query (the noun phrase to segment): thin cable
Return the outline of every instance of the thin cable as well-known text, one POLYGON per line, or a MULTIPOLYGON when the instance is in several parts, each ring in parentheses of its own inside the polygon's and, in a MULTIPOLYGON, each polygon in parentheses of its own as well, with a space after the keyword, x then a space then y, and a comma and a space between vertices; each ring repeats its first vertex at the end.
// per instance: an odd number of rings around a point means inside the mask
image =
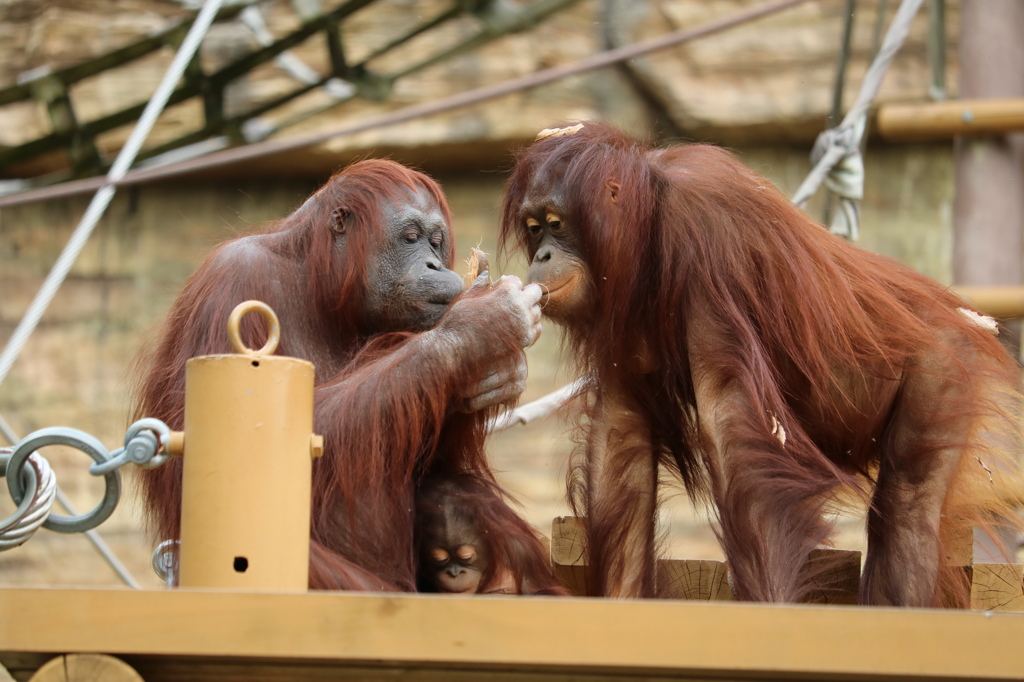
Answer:
MULTIPOLYGON (((209 154, 205 156, 162 166, 132 171, 114 184, 120 187, 188 173, 315 145, 334 138, 358 133, 475 104, 611 65, 719 32, 803 4, 809 0, 777 0, 736 14, 728 18, 710 22, 699 27, 672 32, 659 37, 597 54, 569 64, 550 68, 532 74, 450 96, 433 102, 414 105, 325 131, 296 136, 281 140, 270 140, 209 154)), ((104 178, 86 178, 0 197, 0 207, 10 206, 80 194, 97 189, 107 182, 104 178)))
POLYGON ((105 212, 115 193, 115 185, 123 179, 185 70, 218 12, 223 0, 207 0, 188 33, 156 91, 148 103, 135 128, 116 158, 107 176, 101 180, 102 185, 92 199, 83 217, 0 356, 0 385, 2 383, 80 254, 96 225, 105 212))
POLYGON ((842 114, 842 102, 846 79, 846 72, 850 56, 854 21, 856 10, 856 0, 846 0, 843 28, 839 54, 837 58, 837 62, 834 86, 832 107, 829 115, 828 126, 833 126, 839 121, 842 114))
MULTIPOLYGON (((136 580, 127 568, 119 559, 99 533, 95 529, 85 530, 84 534, 124 583, 135 589, 141 589, 141 585, 136 580)), ((63 507, 67 514, 77 517, 78 513, 62 489, 58 486, 56 493, 57 502, 63 507)))

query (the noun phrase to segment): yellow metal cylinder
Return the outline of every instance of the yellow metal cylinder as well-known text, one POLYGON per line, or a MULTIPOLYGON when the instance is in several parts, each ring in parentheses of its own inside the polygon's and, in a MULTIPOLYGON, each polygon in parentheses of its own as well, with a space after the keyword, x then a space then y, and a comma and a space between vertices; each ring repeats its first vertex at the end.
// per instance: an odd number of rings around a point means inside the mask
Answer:
POLYGON ((264 303, 249 301, 236 308, 228 325, 232 344, 241 354, 193 358, 186 363, 186 394, 179 586, 188 587, 235 588, 257 590, 307 590, 308 566, 312 455, 318 454, 319 437, 312 434, 314 369, 311 362, 273 355, 279 335, 276 316, 264 303), (238 338, 238 320, 249 311, 259 311, 268 322, 270 341, 259 351, 248 350, 238 338))

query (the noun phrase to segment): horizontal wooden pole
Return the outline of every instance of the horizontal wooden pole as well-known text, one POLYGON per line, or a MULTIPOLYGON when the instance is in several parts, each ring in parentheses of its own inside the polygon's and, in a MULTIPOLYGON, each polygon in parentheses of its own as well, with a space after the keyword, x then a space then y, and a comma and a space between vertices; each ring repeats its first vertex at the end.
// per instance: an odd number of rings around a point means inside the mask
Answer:
POLYGON ((954 290, 973 307, 983 314, 1002 319, 1014 319, 1024 317, 1024 286, 968 286, 955 286, 954 290))
POLYGON ((765 677, 820 680, 943 679, 1019 679, 1022 668, 1018 649, 1024 638, 1024 615, 1004 613, 906 609, 569 598, 473 597, 339 593, 261 593, 189 590, 138 591, 115 589, 0 588, 0 662, 32 653, 102 653, 125 657, 135 665, 149 657, 217 657, 242 663, 283 662, 299 667, 313 662, 333 667, 387 665, 516 672, 515 679, 559 673, 564 681, 601 673, 643 678, 672 676, 678 679, 748 679, 765 677))
POLYGON ((998 134, 1024 130, 1024 98, 1003 99, 954 100, 907 104, 888 104, 880 106, 877 116, 877 131, 882 138, 893 141, 911 141, 931 139, 947 139, 960 135, 998 134))

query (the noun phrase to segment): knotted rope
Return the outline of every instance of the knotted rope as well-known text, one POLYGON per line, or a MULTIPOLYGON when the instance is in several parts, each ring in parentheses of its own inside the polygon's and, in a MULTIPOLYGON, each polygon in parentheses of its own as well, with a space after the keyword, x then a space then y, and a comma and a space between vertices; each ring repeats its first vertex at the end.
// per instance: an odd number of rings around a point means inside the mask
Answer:
POLYGON ((793 203, 803 208, 808 200, 823 183, 840 198, 840 206, 834 217, 830 231, 855 241, 859 234, 859 202, 863 199, 864 167, 860 146, 867 124, 867 112, 878 92, 882 81, 893 59, 909 33, 909 27, 923 0, 903 0, 887 31, 882 45, 865 75, 856 100, 838 126, 823 131, 817 138, 811 153, 813 168, 792 198, 793 203))

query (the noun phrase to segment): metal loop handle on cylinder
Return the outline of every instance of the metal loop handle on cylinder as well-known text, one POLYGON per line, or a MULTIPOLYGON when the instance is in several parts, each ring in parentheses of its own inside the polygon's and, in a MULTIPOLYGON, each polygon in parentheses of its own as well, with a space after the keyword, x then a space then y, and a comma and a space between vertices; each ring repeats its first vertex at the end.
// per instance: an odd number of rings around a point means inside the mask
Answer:
POLYGON ((275 312, 264 302, 256 300, 250 300, 239 304, 232 311, 228 320, 227 329, 230 342, 235 352, 244 355, 272 355, 275 351, 280 340, 280 324, 275 312), (263 347, 258 350, 251 349, 245 345, 240 336, 240 321, 248 312, 258 312, 267 323, 267 340, 263 347))
MULTIPOLYGON (((20 505, 26 494, 26 488, 23 484, 21 473, 30 455, 46 445, 64 445, 72 447, 88 455, 96 462, 102 464, 110 460, 111 456, 107 449, 95 438, 83 432, 63 427, 52 427, 33 432, 19 443, 12 453, 6 467, 7 484, 15 503, 20 505)), ((47 529, 64 533, 82 532, 94 528, 107 519, 114 510, 119 500, 121 484, 119 471, 114 470, 103 473, 105 484, 104 497, 94 509, 85 514, 74 516, 59 515, 51 513, 43 525, 47 529)))

